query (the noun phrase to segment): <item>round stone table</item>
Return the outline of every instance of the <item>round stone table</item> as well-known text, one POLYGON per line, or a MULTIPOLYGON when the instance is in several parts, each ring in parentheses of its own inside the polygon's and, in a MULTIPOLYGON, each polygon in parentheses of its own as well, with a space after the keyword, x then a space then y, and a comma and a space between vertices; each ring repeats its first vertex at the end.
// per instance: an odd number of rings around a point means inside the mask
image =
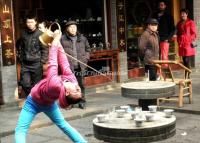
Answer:
POLYGON ((142 107, 143 110, 148 110, 148 105, 156 105, 157 103, 157 98, 166 97, 167 97, 171 96, 175 94, 175 84, 174 82, 160 81, 136 81, 138 82, 133 82, 125 83, 121 85, 121 90, 122 96, 130 98, 138 99, 138 105, 142 107))
MULTIPOLYGON (((115 118, 110 118, 106 121, 102 123, 97 121, 99 120, 96 118, 93 119, 93 127, 94 135, 97 139, 102 140, 106 142, 117 143, 146 143, 161 140, 163 140, 173 136, 176 132, 176 118, 173 114, 171 118, 167 118, 165 117, 163 112, 156 112, 154 117, 154 120, 150 122, 144 121, 142 126, 140 127, 136 127, 135 122, 132 118, 131 120, 131 115, 127 113, 128 114, 125 114, 124 118, 120 118, 114 117, 115 118)), ((142 112, 146 112, 148 111, 144 111, 142 112)))

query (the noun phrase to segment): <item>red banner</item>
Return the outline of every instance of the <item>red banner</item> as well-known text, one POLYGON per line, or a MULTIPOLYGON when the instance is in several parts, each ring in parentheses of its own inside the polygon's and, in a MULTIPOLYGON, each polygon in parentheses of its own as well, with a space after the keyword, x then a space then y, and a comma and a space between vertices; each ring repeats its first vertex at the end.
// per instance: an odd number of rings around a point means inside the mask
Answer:
POLYGON ((13 17, 12 4, 12 0, 0 0, 0 9, 1 27, 1 34, 2 52, 3 66, 7 66, 14 65, 15 63, 15 57, 14 42, 15 44, 14 37, 14 32, 13 17))

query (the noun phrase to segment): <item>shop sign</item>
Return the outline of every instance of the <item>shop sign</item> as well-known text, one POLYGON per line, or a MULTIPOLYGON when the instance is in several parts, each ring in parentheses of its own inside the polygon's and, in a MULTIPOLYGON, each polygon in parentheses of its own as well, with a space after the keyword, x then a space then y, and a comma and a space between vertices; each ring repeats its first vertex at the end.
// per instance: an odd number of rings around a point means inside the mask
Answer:
POLYGON ((12 9, 12 1, 10 0, 0 0, 0 9, 1 27, 1 38, 2 50, 2 54, 3 66, 7 66, 14 65, 15 63, 15 59, 14 40, 14 33, 13 28, 14 30, 13 21, 13 17, 12 19, 13 14, 12 9))
POLYGON ((126 30, 124 29, 126 29, 125 25, 126 27, 125 22, 126 22, 125 17, 125 0, 117 0, 117 6, 116 4, 117 8, 116 6, 117 12, 117 30, 118 40, 118 44, 120 51, 126 51, 126 30))

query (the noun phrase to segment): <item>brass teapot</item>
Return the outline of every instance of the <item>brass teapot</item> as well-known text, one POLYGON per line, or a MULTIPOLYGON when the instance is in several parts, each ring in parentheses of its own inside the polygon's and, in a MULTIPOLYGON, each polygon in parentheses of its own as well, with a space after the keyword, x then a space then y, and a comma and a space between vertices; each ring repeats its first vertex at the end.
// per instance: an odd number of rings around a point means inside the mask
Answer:
POLYGON ((51 43, 53 40, 53 36, 52 25, 56 24, 59 31, 60 30, 61 32, 61 28, 59 24, 60 23, 54 22, 50 25, 50 26, 44 33, 39 36, 39 39, 42 44, 46 46, 48 46, 50 43, 51 45, 51 43))

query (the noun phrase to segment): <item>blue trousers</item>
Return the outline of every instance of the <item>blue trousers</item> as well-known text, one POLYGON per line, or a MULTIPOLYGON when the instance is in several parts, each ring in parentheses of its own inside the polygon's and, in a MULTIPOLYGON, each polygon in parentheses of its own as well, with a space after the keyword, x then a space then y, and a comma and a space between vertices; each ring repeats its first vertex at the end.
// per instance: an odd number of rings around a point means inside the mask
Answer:
POLYGON ((30 129, 30 124, 31 124, 34 118, 38 113, 43 112, 62 130, 66 135, 68 135, 71 140, 75 143, 87 143, 87 141, 71 126, 65 120, 56 102, 49 106, 41 105, 34 101, 30 95, 27 98, 20 114, 19 117, 17 125, 15 129, 15 143, 25 143, 26 141, 26 137, 29 127, 30 129))

